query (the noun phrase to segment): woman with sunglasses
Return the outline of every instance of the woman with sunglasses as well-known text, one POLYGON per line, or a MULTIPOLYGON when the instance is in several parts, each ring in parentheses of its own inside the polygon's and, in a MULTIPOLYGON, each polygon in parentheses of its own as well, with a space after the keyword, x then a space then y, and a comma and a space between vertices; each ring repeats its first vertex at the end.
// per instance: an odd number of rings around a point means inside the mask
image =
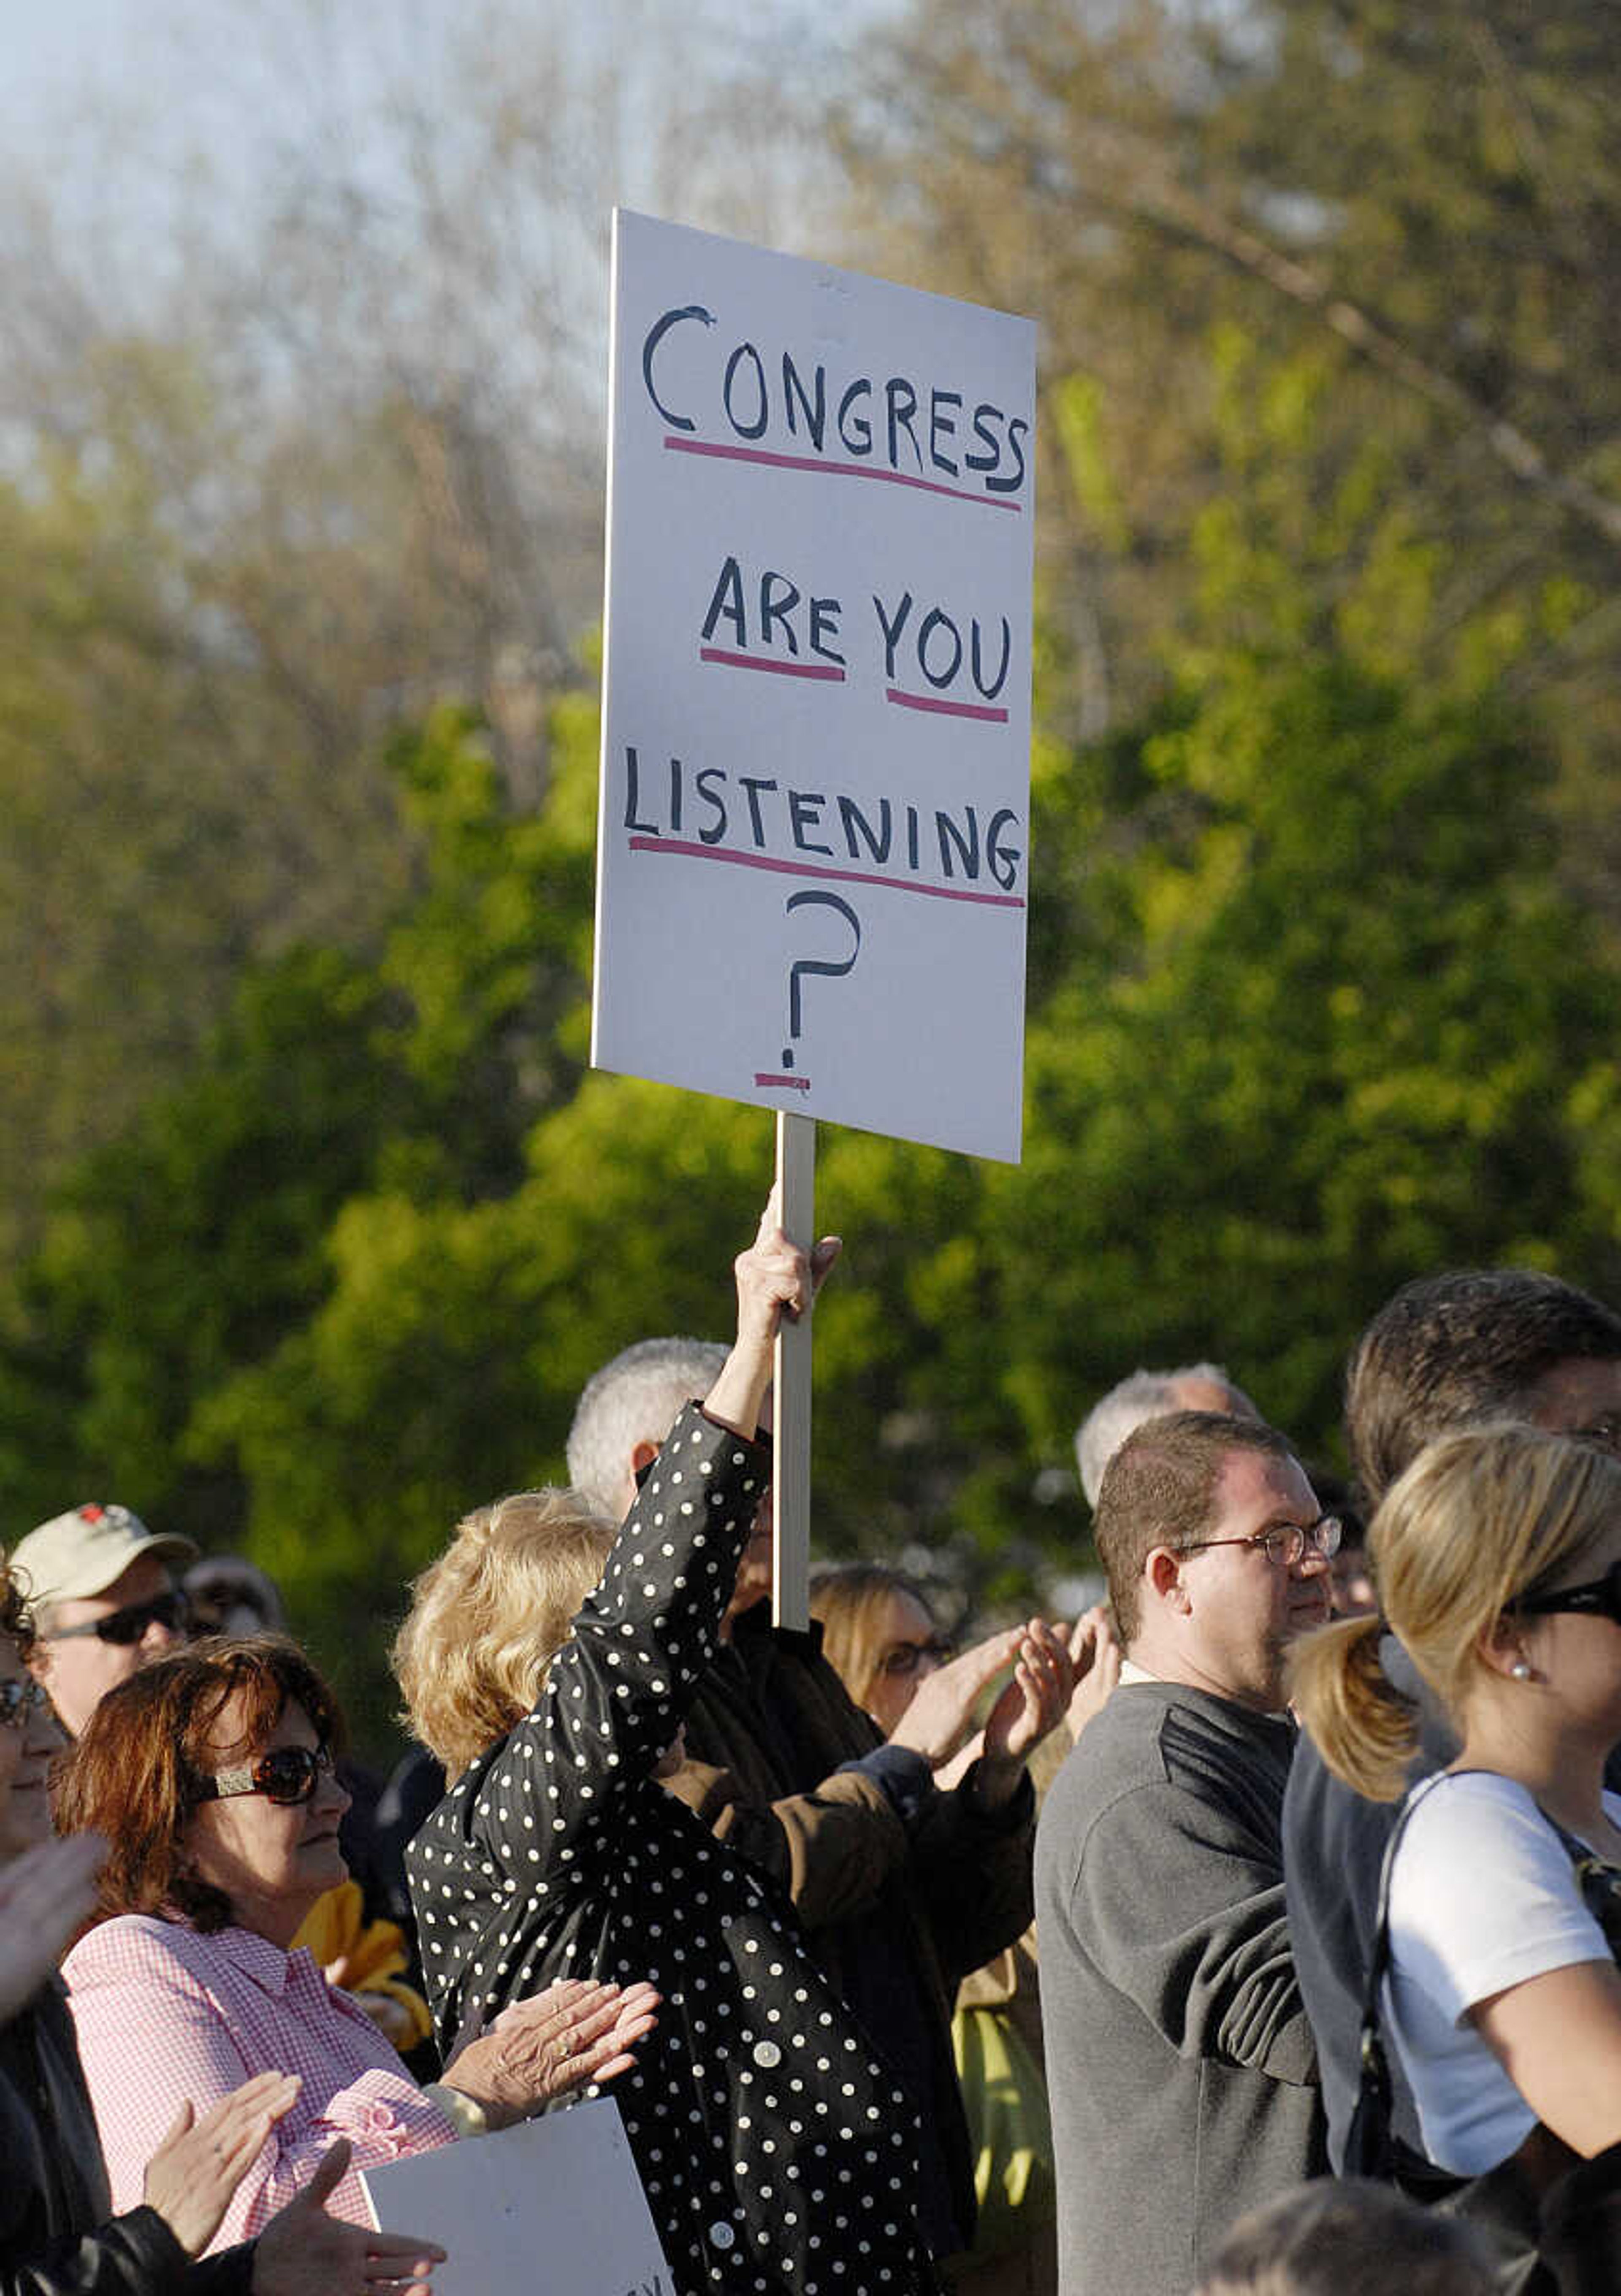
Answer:
POLYGON ((347 1877, 337 1832, 348 1799, 331 1766, 341 1724, 330 1692, 295 1644, 271 1636, 203 1642, 152 1662, 105 1696, 63 1768, 58 1793, 58 1825, 102 1833, 110 1845, 98 1890, 102 1918, 73 1948, 63 1969, 116 2207, 137 2195, 143 2165, 185 2098, 202 2110, 267 2068, 299 2076, 302 2086, 234 2195, 215 2243, 247 2236, 309 2180, 335 2136, 349 2139, 352 2165, 332 2199, 333 2214, 369 2221, 358 2171, 519 2120, 585 2081, 611 2079, 653 2023, 651 1988, 564 1983, 515 2004, 451 2060, 440 2083, 420 2088, 376 2027, 292 1940, 314 1902, 347 1877))
POLYGON ((133 2205, 112 2216, 104 2167, 55 1961, 95 1906, 95 1877, 107 1845, 94 1833, 52 1841, 46 1767, 63 1741, 43 1687, 29 1674, 35 1630, 18 1581, 0 1556, 0 2296, 358 2296, 386 2285, 398 2296, 431 2296, 426 2277, 443 2251, 407 2236, 365 2231, 328 2216, 324 2202, 343 2172, 348 2147, 335 2144, 317 2166, 303 2194, 272 2218, 257 2240, 202 2259, 236 2187, 276 2120, 289 2111, 298 2085, 270 2070, 197 2114, 188 2101, 175 2113, 146 2166, 133 2205))
MULTIPOLYGON (((940 1627, 925 1587, 907 1572, 884 1562, 861 1561, 824 1566, 812 1576, 810 1612, 822 1626, 822 1651, 854 1701, 885 1734, 927 1753, 942 1787, 955 1784, 982 1750, 980 1708, 991 1682, 1012 1667, 1023 1637, 1038 1630, 1036 1620, 999 1632, 961 1652, 940 1627)), ((1074 1688, 1068 1716, 1072 1741, 1118 1680, 1119 1653, 1107 1617, 1100 1608, 1089 1611, 1066 1636, 1074 1688)))
MULTIPOLYGON (((822 1624, 822 1650, 854 1700, 889 1736, 910 1704, 921 1683, 954 1658, 954 1645, 940 1629, 924 1587, 907 1573, 881 1562, 857 1562, 822 1567, 812 1577, 810 1613, 822 1624)), ((964 1706, 961 1735, 967 1735, 972 1705, 964 1706)))
MULTIPOLYGON (((1426 1449, 1386 1495, 1368 1539, 1386 1619, 1463 1740, 1455 1762, 1410 1796, 1388 1864, 1388 1962, 1378 2015, 1414 2092, 1425 2147, 1433 2163, 1461 2177, 1477 2177, 1508 2162, 1538 2190, 1576 2155, 1592 2157, 1621 2139, 1621 1980, 1606 1931, 1610 1869, 1621 1867, 1621 1799, 1603 1791, 1604 1759, 1621 1737, 1621 1462, 1580 1442, 1507 1424, 1454 1432, 1426 1449)), ((1356 1790, 1378 1800, 1399 1799, 1416 1746, 1416 1711, 1381 1671, 1379 1619, 1360 1618, 1326 1628, 1296 1652, 1293 1703, 1331 1768, 1356 1790)))

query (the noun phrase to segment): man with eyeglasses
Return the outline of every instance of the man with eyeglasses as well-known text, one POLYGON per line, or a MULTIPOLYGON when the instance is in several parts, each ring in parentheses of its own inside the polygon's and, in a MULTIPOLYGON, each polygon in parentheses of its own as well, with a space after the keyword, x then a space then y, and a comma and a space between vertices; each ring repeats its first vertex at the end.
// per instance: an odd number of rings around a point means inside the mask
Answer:
MULTIPOLYGON (((1447 1271, 1406 1283, 1378 1310, 1360 1338, 1347 1368, 1344 1421, 1360 1496, 1370 1515, 1390 1485, 1429 1442, 1454 1427, 1513 1418, 1621 1453, 1621 1316, 1591 1295, 1540 1271, 1502 1269, 1447 1271)), ((1305 1739, 1292 1770, 1284 1811, 1284 1869, 1301 1984, 1318 2043, 1331 2161, 1340 2163, 1359 2087, 1362 2011, 1384 1849, 1402 1804, 1370 1802, 1335 1778, 1305 1739)), ((1419 1705, 1420 1748, 1409 1784, 1450 1764, 1459 1750, 1455 1734, 1394 1636, 1381 1644, 1382 1669, 1419 1705)), ((1396 2052, 1389 2051, 1394 2133, 1417 2152, 1422 2148, 1418 2119, 1396 2052)), ((1621 1792, 1621 1759, 1610 1757, 1610 1788, 1621 1792)))
POLYGON ((1035 1865, 1043 2018, 1058 2193, 1061 2296, 1185 2296, 1234 2218, 1325 2166, 1314 2049, 1291 1957, 1283 1894, 1280 1815, 1296 1734, 1287 1707, 1286 1658, 1292 1641, 1329 1617, 1329 1563, 1339 1538, 1285 1438, 1263 1423, 1199 1410, 1156 1417, 1135 1429, 1109 1461, 1098 1492, 1094 1530, 1125 1653, 1118 1687, 1069 1754, 1042 1810, 1035 1865))
POLYGON ((39 1525, 21 1541, 10 1557, 12 1568, 26 1584, 39 1627, 29 1663, 49 1693, 59 1719, 70 1736, 79 1736, 105 1693, 185 1635, 187 1607, 170 1569, 194 1561, 198 1551, 192 1540, 177 1534, 154 1534, 126 1506, 89 1502, 39 1525))

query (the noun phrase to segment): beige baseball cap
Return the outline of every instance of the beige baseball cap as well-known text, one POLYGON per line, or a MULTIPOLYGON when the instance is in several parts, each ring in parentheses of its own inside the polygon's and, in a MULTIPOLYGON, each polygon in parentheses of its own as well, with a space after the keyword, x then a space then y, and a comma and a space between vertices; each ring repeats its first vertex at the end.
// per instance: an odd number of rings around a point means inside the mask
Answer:
POLYGON ((101 1595, 139 1557, 148 1554, 177 1565, 193 1561, 199 1551, 193 1541, 178 1534, 153 1534, 130 1509, 117 1504, 87 1503, 36 1527, 10 1552, 9 1566, 25 1583, 29 1600, 36 1606, 101 1595))

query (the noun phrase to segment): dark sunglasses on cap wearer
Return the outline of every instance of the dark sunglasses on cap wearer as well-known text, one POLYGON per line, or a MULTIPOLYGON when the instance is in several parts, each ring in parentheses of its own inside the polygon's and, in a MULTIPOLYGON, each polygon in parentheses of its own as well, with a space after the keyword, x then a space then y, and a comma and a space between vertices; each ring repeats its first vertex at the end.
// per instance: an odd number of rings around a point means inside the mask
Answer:
POLYGON ((297 1806, 312 1799, 319 1777, 333 1769, 333 1755, 324 1743, 313 1750, 298 1745, 273 1748, 250 1764, 227 1769, 197 1781, 194 1796, 201 1800, 258 1794, 280 1806, 297 1806))
POLYGON ((49 1705, 49 1695, 44 1685, 37 1680, 9 1679, 0 1682, 0 1723, 15 1729, 22 1728, 30 1711, 44 1709, 49 1705))
POLYGON ((185 1595, 176 1589, 144 1601, 125 1605, 100 1618, 46 1632, 39 1639, 49 1642, 93 1636, 111 1644, 130 1646, 140 1641, 152 1624, 159 1624, 176 1635, 185 1635, 191 1625, 191 1609, 185 1595))

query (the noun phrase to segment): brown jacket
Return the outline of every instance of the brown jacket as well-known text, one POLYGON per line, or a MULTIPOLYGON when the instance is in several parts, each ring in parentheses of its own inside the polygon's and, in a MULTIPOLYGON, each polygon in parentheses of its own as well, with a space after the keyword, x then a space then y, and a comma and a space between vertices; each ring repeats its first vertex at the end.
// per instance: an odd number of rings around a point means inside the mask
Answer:
POLYGON ((851 2004, 919 2109, 933 2155, 925 2159, 924 2218, 937 2255, 967 2245, 975 2218, 971 2155, 950 2047, 950 2016, 959 1980, 1020 1935, 1031 1918, 1034 1798, 1026 1783, 1008 1812, 987 1819, 974 1808, 969 1784, 942 1795, 918 1772, 917 1792, 897 1801, 875 1773, 842 1767, 870 1757, 885 1742, 821 1654, 819 1625, 802 1634, 773 1628, 764 1603, 736 1620, 733 1639, 706 1675, 687 1720, 687 1761, 668 1784, 729 1846, 763 1870, 794 1903, 815 1956, 851 2004))

